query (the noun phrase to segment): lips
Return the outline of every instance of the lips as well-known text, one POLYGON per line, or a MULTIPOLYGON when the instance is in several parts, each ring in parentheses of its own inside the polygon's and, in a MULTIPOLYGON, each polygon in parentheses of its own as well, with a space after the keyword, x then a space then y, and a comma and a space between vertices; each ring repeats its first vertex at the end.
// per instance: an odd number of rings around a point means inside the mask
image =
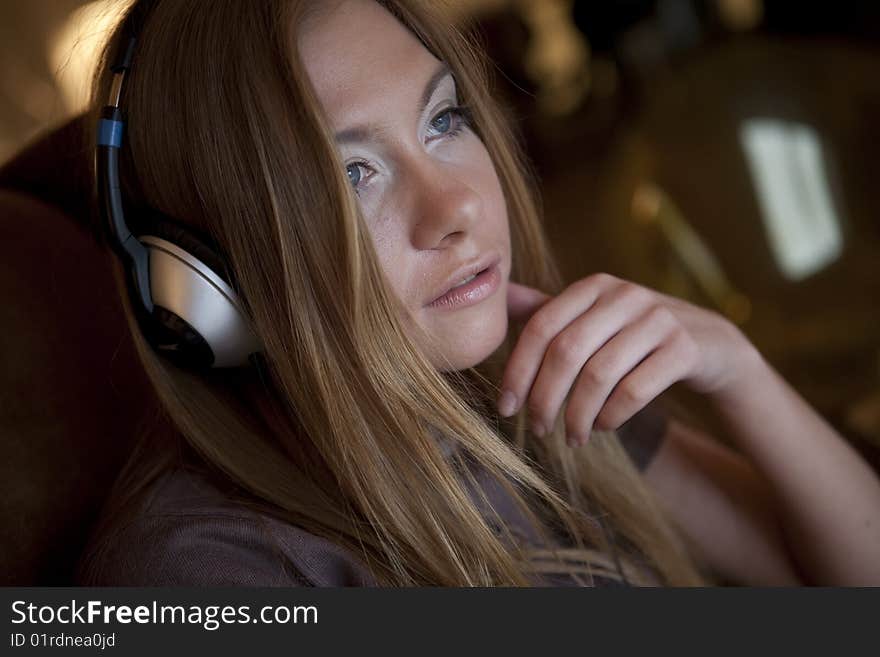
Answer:
POLYGON ((462 281, 472 276, 480 273, 491 267, 499 262, 501 258, 496 252, 490 252, 473 261, 458 268, 451 274, 445 278, 445 281, 426 304, 429 305, 443 296, 452 289, 462 283, 462 281))

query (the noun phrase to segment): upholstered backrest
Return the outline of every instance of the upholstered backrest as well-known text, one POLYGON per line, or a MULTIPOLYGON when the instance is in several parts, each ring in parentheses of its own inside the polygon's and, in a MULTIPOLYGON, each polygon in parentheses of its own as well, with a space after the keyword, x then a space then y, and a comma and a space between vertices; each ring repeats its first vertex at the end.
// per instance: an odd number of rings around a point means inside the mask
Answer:
POLYGON ((87 229, 90 193, 86 166, 92 154, 81 135, 82 117, 76 118, 33 142, 0 168, 0 442, 0 585, 68 584, 70 575, 93 521, 145 413, 155 411, 155 398, 136 357, 111 275, 109 257, 87 229))

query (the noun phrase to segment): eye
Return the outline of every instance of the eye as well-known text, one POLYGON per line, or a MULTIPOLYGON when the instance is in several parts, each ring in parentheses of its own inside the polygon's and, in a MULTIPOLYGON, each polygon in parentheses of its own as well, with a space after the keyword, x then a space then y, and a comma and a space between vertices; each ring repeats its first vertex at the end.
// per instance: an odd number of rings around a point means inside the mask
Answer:
POLYGON ((436 131, 442 136, 453 136, 459 134, 463 128, 471 125, 471 118, 468 109, 462 106, 453 106, 446 109, 432 119, 430 123, 432 129, 436 131))
POLYGON ((452 125, 452 111, 446 110, 432 121, 432 126, 440 132, 442 133, 446 133, 452 125))
POLYGON ((362 170, 371 168, 367 162, 361 161, 358 161, 347 164, 346 169, 349 179, 356 192, 361 182, 369 176, 366 174, 362 173, 362 170))

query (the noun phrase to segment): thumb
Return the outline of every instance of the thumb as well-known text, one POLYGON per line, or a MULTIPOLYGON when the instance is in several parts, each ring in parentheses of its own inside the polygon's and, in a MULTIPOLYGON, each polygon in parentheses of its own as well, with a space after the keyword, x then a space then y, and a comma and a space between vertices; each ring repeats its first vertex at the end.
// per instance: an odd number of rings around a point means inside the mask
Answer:
POLYGON ((507 306, 510 319, 522 322, 526 321, 542 306, 552 298, 548 295, 535 288, 509 281, 507 292, 507 306))

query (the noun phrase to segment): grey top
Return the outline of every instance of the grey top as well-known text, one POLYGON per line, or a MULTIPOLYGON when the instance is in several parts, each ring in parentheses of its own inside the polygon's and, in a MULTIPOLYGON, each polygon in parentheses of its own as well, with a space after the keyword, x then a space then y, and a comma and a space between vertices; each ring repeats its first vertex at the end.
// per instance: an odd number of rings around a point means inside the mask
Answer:
MULTIPOLYGON (((77 584, 99 586, 377 586, 376 581, 358 558, 340 546, 291 524, 248 508, 226 497, 220 489, 199 473, 174 467, 154 481, 134 519, 99 557, 96 566, 97 578, 88 582, 79 578, 77 584)), ((618 430, 622 443, 638 468, 643 469, 656 450, 664 433, 667 420, 665 412, 652 403, 645 407, 618 430)), ((500 484, 481 472, 474 471, 477 480, 513 534, 531 540, 537 538, 534 528, 526 521, 500 484)), ((535 586, 576 585, 568 576, 547 574, 535 586)), ((596 586, 615 586, 616 582, 595 576, 596 586)))

